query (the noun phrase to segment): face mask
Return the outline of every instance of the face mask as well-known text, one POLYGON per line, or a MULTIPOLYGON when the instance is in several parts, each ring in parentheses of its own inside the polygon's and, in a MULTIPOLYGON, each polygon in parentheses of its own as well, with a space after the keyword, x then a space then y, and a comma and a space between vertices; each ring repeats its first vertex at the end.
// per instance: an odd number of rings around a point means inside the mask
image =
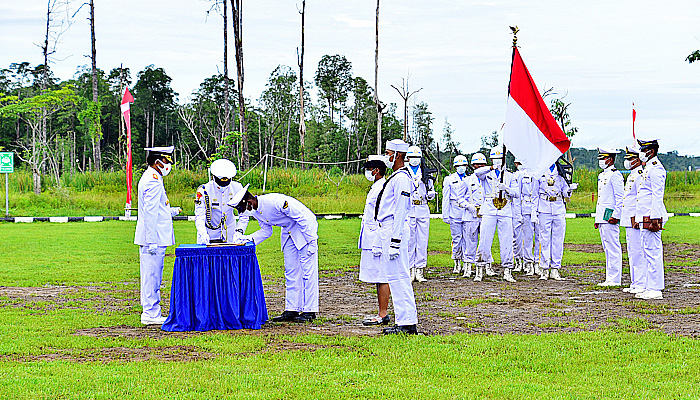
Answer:
POLYGON ((598 161, 599 163, 599 167, 604 170, 607 168, 607 161, 605 160, 600 160, 598 161))
POLYGON ((415 167, 419 166, 421 162, 421 158, 413 157, 409 159, 409 165, 413 167, 415 167))
POLYGON ((502 159, 498 158, 496 159, 492 159, 493 165, 496 168, 500 168, 502 165, 502 159))
POLYGON ((375 178, 372 172, 374 170, 365 170, 365 176, 368 181, 373 182, 375 181, 375 178))
POLYGON ((172 168, 172 164, 168 163, 163 163, 161 160, 161 168, 160 166, 161 175, 164 177, 168 175, 171 172, 172 168))
POLYGON ((466 166, 457 166, 456 169, 457 173, 461 175, 464 175, 466 171, 466 166))
POLYGON ((631 160, 624 160, 623 164, 625 169, 630 170, 632 169, 632 164, 631 160))
POLYGON ((649 159, 649 157, 646 152, 644 152, 639 154, 639 159, 643 162, 647 162, 649 159))
POLYGON ((550 172, 554 172, 555 168, 555 165, 551 165, 549 168, 550 172))
POLYGON ((522 164, 517 166, 517 170, 521 171, 525 169, 525 168, 522 164))
POLYGON ((231 180, 227 178, 220 179, 216 177, 214 177, 214 180, 217 185, 221 187, 227 187, 231 182, 231 180))
POLYGON ((392 156, 384 155, 384 162, 387 167, 388 168, 393 169, 395 159, 394 161, 392 158, 395 158, 395 152, 392 156))

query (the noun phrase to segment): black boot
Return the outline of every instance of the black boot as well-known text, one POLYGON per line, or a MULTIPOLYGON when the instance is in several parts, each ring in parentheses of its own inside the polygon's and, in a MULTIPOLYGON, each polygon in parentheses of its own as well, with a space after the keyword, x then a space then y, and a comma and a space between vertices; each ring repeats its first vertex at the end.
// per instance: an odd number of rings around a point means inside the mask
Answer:
POLYGON ((294 321, 295 318, 299 316, 299 313, 296 311, 285 311, 279 316, 271 318, 273 322, 289 322, 294 321))
POLYGON ((302 312, 302 313, 295 318, 294 317, 294 322, 301 323, 309 322, 313 321, 316 317, 315 313, 313 312, 302 312))
POLYGON ((398 334, 417 335, 417 329, 416 325, 395 325, 392 327, 384 328, 382 333, 386 335, 391 334, 398 334))

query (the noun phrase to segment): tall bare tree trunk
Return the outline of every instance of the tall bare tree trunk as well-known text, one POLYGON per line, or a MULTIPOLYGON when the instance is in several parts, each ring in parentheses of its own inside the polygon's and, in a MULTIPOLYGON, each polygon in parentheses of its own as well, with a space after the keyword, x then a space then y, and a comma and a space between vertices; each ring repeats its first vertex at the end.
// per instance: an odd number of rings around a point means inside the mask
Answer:
MULTIPOLYGON (((94 0, 90 0, 89 7, 90 5, 90 16, 91 38, 91 50, 92 72, 92 92, 93 102, 95 103, 95 107, 99 107, 98 100, 98 77, 96 63, 96 44, 95 31, 94 8, 94 0)), ((95 161, 95 166, 97 170, 101 170, 101 150, 100 148, 101 130, 98 126, 96 129, 96 135, 92 137, 93 153, 93 157, 95 161)), ((98 118, 98 121, 93 121, 93 123, 100 124, 101 122, 98 118)), ((99 109, 96 109, 97 115, 99 115, 99 109)))
POLYGON ((239 126, 242 140, 241 162, 243 169, 249 169, 249 152, 248 145, 247 128, 245 112, 245 101, 243 93, 244 79, 243 52, 242 12, 242 0, 231 0, 233 20, 235 49, 236 53, 237 79, 238 86, 239 118, 240 122, 239 126))
POLYGON ((381 147, 382 149, 382 127, 383 107, 379 99, 378 92, 378 68, 379 46, 379 14, 380 0, 377 0, 375 29, 375 70, 374 93, 374 99, 377 110, 377 154, 382 154, 381 147))
MULTIPOLYGON (((305 139, 306 131, 304 107, 304 91, 303 68, 304 59, 305 39, 304 25, 305 21, 305 0, 302 1, 301 20, 301 50, 298 55, 299 77, 299 100, 300 114, 299 125, 300 147, 300 155, 301 161, 305 161, 305 139)), ((301 164, 303 170, 305 165, 306 164, 301 164)))
POLYGON ((227 13, 227 2, 224 0, 223 3, 223 39, 224 43, 223 56, 224 78, 224 98, 225 106, 224 104, 225 116, 225 132, 223 136, 227 135, 231 130, 231 125, 230 120, 231 114, 229 98, 229 86, 228 63, 228 55, 227 46, 228 42, 227 31, 227 22, 228 18, 227 13))

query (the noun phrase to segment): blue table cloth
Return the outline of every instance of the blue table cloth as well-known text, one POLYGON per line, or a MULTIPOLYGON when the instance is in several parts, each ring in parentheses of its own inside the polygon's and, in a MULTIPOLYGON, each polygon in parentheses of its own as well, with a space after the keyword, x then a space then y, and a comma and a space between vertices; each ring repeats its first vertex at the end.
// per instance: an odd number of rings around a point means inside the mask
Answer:
POLYGON ((233 246, 211 247, 189 244, 177 246, 175 253, 176 257, 173 274, 169 316, 161 328, 166 331, 197 331, 239 329, 259 329, 267 320, 267 312, 261 276, 255 250, 253 243, 243 246, 233 246))

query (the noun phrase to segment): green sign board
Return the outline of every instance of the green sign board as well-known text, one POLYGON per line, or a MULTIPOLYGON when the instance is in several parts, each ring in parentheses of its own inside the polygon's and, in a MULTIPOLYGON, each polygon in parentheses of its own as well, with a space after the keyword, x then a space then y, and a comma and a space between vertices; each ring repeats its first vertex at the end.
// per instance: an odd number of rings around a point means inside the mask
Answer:
POLYGON ((0 173, 14 173, 14 154, 11 152, 0 152, 0 173))

